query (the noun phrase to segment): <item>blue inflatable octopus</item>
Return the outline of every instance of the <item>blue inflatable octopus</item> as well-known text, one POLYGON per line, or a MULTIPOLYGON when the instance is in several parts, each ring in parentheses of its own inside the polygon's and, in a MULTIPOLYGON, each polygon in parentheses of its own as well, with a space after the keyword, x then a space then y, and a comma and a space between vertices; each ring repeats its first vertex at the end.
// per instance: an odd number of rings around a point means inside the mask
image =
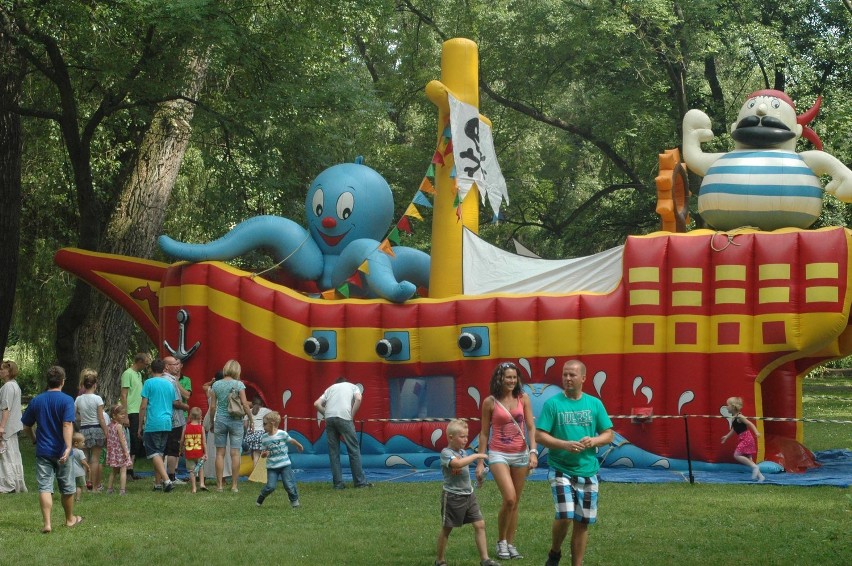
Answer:
POLYGON ((401 246, 393 248, 394 257, 378 249, 380 242, 393 217, 394 209, 392 193, 385 179, 358 157, 355 162, 332 166, 319 174, 310 186, 306 198, 307 231, 292 220, 276 216, 258 216, 240 223, 221 238, 205 244, 190 244, 176 241, 164 234, 158 238, 159 245, 166 254, 187 261, 229 260, 255 249, 263 248, 270 251, 288 274, 300 280, 315 282, 320 290, 338 288, 350 278, 364 262, 368 261, 369 273, 363 274, 367 284, 362 293, 354 292, 354 296, 379 297, 395 302, 403 302, 412 297, 418 287, 429 287, 430 255, 415 249, 401 246))

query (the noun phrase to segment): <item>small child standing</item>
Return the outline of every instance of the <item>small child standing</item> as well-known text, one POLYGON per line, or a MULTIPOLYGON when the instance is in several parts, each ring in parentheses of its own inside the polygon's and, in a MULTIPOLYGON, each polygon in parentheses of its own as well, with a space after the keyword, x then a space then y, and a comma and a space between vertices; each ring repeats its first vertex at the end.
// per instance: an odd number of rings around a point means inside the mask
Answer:
POLYGON ((276 489, 277 480, 281 480, 287 493, 292 507, 297 508, 300 504, 295 478, 288 452, 288 443, 293 444, 299 451, 303 451, 303 446, 285 431, 277 429, 282 419, 278 412, 272 411, 263 416, 263 426, 264 434, 261 440, 263 451, 261 456, 267 456, 267 482, 257 499, 256 506, 261 506, 266 497, 276 489))
POLYGON ((741 397, 731 397, 726 400, 727 409, 732 418, 729 432, 721 438, 723 445, 735 432, 739 438, 733 457, 742 464, 750 467, 752 472, 752 480, 756 479, 762 483, 765 479, 758 466, 753 460, 757 453, 756 438, 760 436, 756 427, 748 418, 741 414, 743 406, 743 401, 741 397))
POLYGON ((182 432, 181 446, 186 462, 187 467, 190 471, 191 492, 196 494, 196 476, 198 476, 201 491, 208 491, 205 484, 204 464, 206 460, 206 435, 202 422, 202 410, 198 407, 192 407, 189 413, 189 421, 182 432))
POLYGON ((129 419, 125 405, 117 404, 112 407, 110 414, 111 421, 107 430, 107 448, 106 465, 112 467, 108 483, 107 494, 114 493, 113 487, 115 475, 119 472, 119 495, 126 495, 126 487, 127 469, 133 464, 125 434, 125 426, 129 425, 129 419))
POLYGON ((445 553, 449 536, 453 528, 462 526, 467 523, 473 523, 475 540, 480 556, 480 566, 498 566, 500 564, 488 557, 485 524, 473 490, 470 476, 469 465, 475 461, 487 459, 487 454, 481 453, 465 454, 464 449, 468 441, 468 426, 466 422, 455 418, 447 425, 448 446, 441 451, 441 469, 443 476, 443 486, 441 504, 443 523, 437 542, 437 557, 434 566, 446 566, 445 553))
POLYGON ((81 496, 83 489, 86 485, 86 474, 90 471, 90 467, 87 461, 85 453, 83 449, 85 446, 85 438, 82 433, 77 432, 72 435, 72 460, 76 485, 76 490, 75 501, 78 502, 81 500, 81 496))

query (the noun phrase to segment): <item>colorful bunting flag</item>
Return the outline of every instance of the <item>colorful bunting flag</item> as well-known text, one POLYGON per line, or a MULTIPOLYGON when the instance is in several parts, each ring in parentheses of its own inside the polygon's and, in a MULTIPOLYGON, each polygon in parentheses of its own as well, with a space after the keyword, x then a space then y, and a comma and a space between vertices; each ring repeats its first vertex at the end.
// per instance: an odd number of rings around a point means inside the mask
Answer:
POLYGON ((421 221, 423 220, 423 218, 413 203, 409 205, 404 214, 406 216, 415 218, 421 221))
POLYGON ((413 232, 408 216, 403 216, 397 224, 397 228, 411 235, 413 232))
POLYGON ((398 227, 395 226, 391 231, 387 237, 388 241, 395 245, 400 245, 400 233, 398 227))
POLYGON ((378 249, 383 252, 392 257, 395 257, 395 255, 391 248, 390 242, 386 239, 380 244, 378 249))
MULTIPOLYGON (((429 208, 432 208, 432 205, 426 197, 422 192, 418 191, 415 196, 412 202, 415 204, 429 208)), ((434 195, 434 188, 432 188, 433 193, 434 195)), ((421 189, 422 191, 422 184, 421 189)), ((431 188, 431 183, 430 186, 431 188)))

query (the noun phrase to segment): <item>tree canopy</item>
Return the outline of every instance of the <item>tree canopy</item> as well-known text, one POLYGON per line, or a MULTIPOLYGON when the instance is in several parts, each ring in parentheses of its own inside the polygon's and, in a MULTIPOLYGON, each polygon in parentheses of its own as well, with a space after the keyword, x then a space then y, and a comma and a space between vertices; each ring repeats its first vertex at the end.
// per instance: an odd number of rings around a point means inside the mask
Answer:
MULTIPOLYGON (((259 214, 277 214, 302 222, 304 194, 309 181, 326 167, 361 156, 391 182, 400 215, 419 185, 435 146, 436 112, 422 92, 427 82, 440 77, 441 42, 463 36, 479 43, 481 112, 493 121, 496 150, 512 196, 498 223, 482 208, 481 235, 508 249, 514 237, 545 258, 585 255, 623 243, 628 235, 655 231, 657 153, 679 146, 682 116, 693 107, 711 116, 717 152, 732 148, 728 129, 748 93, 765 87, 787 91, 803 112, 821 95, 824 107, 814 125, 829 152, 845 163, 852 163, 852 40, 852 7, 848 0, 811 0, 769 5, 758 1, 654 0, 465 0, 214 1, 172 2, 141 0, 96 3, 79 0, 11 0, 0 3, 0 66, 4 173, 19 179, 20 190, 5 182, 0 197, 0 252, 5 262, 23 258, 0 279, 0 338, 5 346, 10 336, 30 349, 41 368, 58 359, 77 368, 94 364, 114 381, 129 351, 151 347, 142 336, 98 347, 80 336, 105 317, 88 287, 75 283, 51 264, 54 251, 64 245, 163 259, 150 236, 162 231, 187 242, 217 238, 237 221, 259 214), (176 177, 138 185, 145 147, 186 136, 179 153, 161 144, 157 162, 174 161, 176 177), (121 244, 128 221, 139 242, 121 244), (19 145, 4 143, 18 131, 19 145), (104 348, 121 350, 107 360, 104 348)), ((848 207, 828 197, 821 224, 848 224, 848 207)), ((429 225, 423 222, 403 244, 429 250, 429 225)), ((256 253, 239 260, 246 267, 264 269, 273 260, 256 253)))

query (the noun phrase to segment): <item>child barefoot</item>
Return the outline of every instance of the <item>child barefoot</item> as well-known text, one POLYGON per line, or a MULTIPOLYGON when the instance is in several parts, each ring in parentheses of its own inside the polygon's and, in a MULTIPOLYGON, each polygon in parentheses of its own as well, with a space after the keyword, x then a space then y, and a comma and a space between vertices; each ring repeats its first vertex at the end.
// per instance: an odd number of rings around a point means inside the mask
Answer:
POLYGON ((469 465, 478 460, 486 459, 487 455, 483 453, 465 454, 464 449, 468 440, 468 424, 462 420, 454 419, 447 425, 448 447, 441 451, 441 469, 444 478, 441 505, 443 522, 437 543, 437 557, 434 566, 446 566, 445 553, 450 533, 453 528, 462 526, 466 523, 473 523, 475 540, 480 556, 480 566, 500 566, 497 562, 490 559, 487 552, 485 524, 472 487, 469 469, 469 465))
POLYGON ((192 493, 196 493, 196 475, 198 477, 200 484, 199 490, 207 491, 205 484, 204 463, 206 459, 206 436, 202 422, 202 410, 198 407, 192 407, 189 413, 189 421, 184 429, 181 444, 181 450, 183 451, 187 467, 190 471, 190 475, 191 489, 192 493))
POLYGON ((112 495, 115 473, 119 472, 120 495, 126 495, 126 487, 127 469, 133 464, 125 434, 125 426, 129 425, 129 419, 125 405, 117 404, 112 407, 110 414, 111 420, 107 432, 107 451, 106 464, 111 467, 107 493, 112 495))
POLYGON ((744 465, 751 467, 752 471, 752 480, 757 479, 760 483, 766 479, 753 459, 757 452, 756 439, 760 435, 756 427, 749 419, 742 415, 743 401, 741 397, 730 397, 726 402, 728 411, 732 418, 730 431, 722 437, 723 445, 735 432, 738 436, 738 443, 735 449, 734 458, 744 465))
POLYGON ((294 475, 288 453, 288 443, 292 444, 301 452, 304 448, 299 442, 288 435, 286 431, 277 429, 282 418, 278 412, 272 411, 263 416, 263 424, 264 434, 261 440, 263 448, 262 456, 267 456, 267 483, 262 489, 256 501, 257 506, 261 506, 266 497, 275 490, 278 479, 281 480, 287 493, 292 507, 299 507, 300 503, 294 475))
POLYGON ((76 489, 75 501, 78 502, 81 500, 82 489, 86 486, 86 474, 90 471, 90 467, 86 459, 86 455, 83 449, 85 446, 85 437, 81 432, 75 432, 72 438, 72 445, 73 447, 71 457, 74 469, 74 474, 77 488, 76 489))

